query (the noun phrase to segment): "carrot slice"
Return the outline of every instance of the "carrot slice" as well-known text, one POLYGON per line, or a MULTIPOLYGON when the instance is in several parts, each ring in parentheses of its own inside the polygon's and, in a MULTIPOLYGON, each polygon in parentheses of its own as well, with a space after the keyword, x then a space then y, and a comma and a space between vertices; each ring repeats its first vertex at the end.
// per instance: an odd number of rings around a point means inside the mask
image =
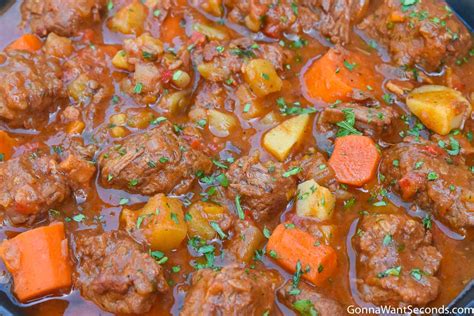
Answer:
POLYGON ((4 262, 6 267, 13 277, 14 283, 13 291, 19 301, 24 302, 49 294, 53 294, 59 291, 68 289, 71 285, 71 266, 68 256, 68 246, 65 234, 63 223, 53 223, 53 224, 24 232, 9 240, 4 240, 0 245, 0 257, 4 262))
POLYGON ((336 139, 334 150, 329 160, 329 164, 335 172, 336 178, 339 182, 350 185, 357 186, 361 186, 371 181, 375 176, 380 159, 380 154, 374 142, 370 137, 357 135, 349 135, 336 139))
POLYGON ((371 65, 373 64, 370 57, 358 52, 351 52, 340 49, 330 49, 327 53, 313 63, 306 71, 303 76, 304 86, 306 92, 310 98, 325 101, 323 102, 332 103, 338 100, 343 101, 347 101, 351 99, 351 95, 354 89, 366 91, 368 90, 372 91, 380 85, 382 78, 376 73, 371 65))
POLYGON ((7 132, 1 131, 0 132, 0 162, 9 159, 13 153, 13 147, 15 143, 15 141, 9 136, 7 132))
POLYGON ((41 49, 42 45, 43 45, 40 39, 36 36, 28 33, 23 35, 9 45, 6 49, 7 51, 12 50, 22 50, 32 52, 34 52, 40 49, 41 49))
POLYGON ((271 235, 267 245, 267 253, 281 266, 292 273, 297 270, 298 262, 301 265, 302 277, 316 285, 322 285, 324 281, 330 277, 336 269, 337 263, 337 256, 335 250, 330 246, 317 243, 316 238, 309 234, 296 228, 288 226, 288 224, 279 224, 271 235))

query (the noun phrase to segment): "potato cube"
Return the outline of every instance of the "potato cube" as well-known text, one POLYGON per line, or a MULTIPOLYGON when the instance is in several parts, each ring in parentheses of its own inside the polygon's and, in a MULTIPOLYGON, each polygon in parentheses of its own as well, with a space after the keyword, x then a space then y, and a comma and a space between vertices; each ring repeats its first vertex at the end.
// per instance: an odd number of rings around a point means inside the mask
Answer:
POLYGON ((227 215, 227 211, 225 207, 213 203, 198 201, 192 205, 189 209, 188 213, 191 217, 187 222, 188 229, 188 233, 190 237, 194 237, 198 236, 206 240, 213 239, 216 235, 216 230, 211 226, 211 222, 220 223, 227 215))
POLYGON ((128 63, 127 59, 126 52, 122 50, 119 50, 114 56, 112 60, 112 62, 113 66, 119 69, 128 70, 130 71, 133 70, 133 66, 128 63))
POLYGON ((263 137, 263 147, 279 160, 282 161, 286 159, 292 149, 295 145, 301 141, 304 135, 304 132, 309 122, 309 115, 305 114, 296 116, 283 122, 272 129, 263 137))
POLYGON ((153 250, 167 251, 177 248, 186 237, 187 233, 187 226, 184 220, 184 215, 181 202, 177 199, 167 197, 163 194, 157 194, 151 198, 142 209, 135 211, 128 209, 124 209, 121 215, 121 219, 125 226, 125 229, 132 232, 138 230, 149 243, 153 250))
POLYGON ((471 112, 471 106, 468 100, 463 97, 461 93, 453 89, 444 86, 432 85, 426 85, 415 89, 408 94, 406 101, 408 107, 413 114, 428 128, 438 134, 442 135, 446 135, 453 129, 461 128, 471 112))
POLYGON ((299 216, 312 217, 323 221, 331 218, 335 205, 336 200, 333 194, 326 188, 317 184, 313 178, 298 185, 298 192, 296 206, 296 211, 299 216))
POLYGON ((142 4, 141 0, 136 0, 120 9, 110 20, 108 25, 112 31, 119 32, 125 34, 134 34, 139 35, 143 32, 144 26, 145 21, 147 16, 147 10, 146 6, 142 4))
POLYGON ((237 126, 238 122, 236 118, 233 115, 212 109, 208 111, 209 129, 215 136, 220 137, 225 137, 229 136, 232 130, 237 126))
POLYGON ((249 85, 251 89, 258 97, 262 97, 274 92, 280 91, 282 87, 282 81, 278 75, 274 67, 270 61, 263 59, 253 59, 242 67, 244 79, 249 85))
POLYGON ((258 227, 248 221, 238 221, 235 226, 236 231, 233 237, 229 246, 229 252, 233 254, 239 261, 245 262, 249 262, 254 257, 255 253, 264 242, 265 239, 263 234, 258 227))

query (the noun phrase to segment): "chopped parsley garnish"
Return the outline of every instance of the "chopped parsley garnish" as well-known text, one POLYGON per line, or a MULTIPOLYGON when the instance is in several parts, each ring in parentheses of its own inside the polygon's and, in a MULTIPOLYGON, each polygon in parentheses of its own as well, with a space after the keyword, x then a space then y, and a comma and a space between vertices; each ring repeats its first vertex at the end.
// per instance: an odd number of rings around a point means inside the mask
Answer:
POLYGON ((134 187, 132 186, 136 186, 139 182, 139 180, 137 179, 131 179, 129 182, 129 186, 134 187))
POLYGON ((397 266, 397 267, 390 268, 384 271, 377 274, 378 279, 379 278, 382 278, 390 276, 400 276, 401 270, 401 266, 397 266))
POLYGON ((346 60, 344 60, 343 64, 345 68, 349 70, 350 71, 352 71, 358 66, 356 62, 352 63, 346 60))
POLYGON ((72 219, 77 222, 81 222, 87 217, 83 214, 78 214, 74 216, 73 215, 72 219))
POLYGON ((432 171, 428 173, 427 178, 429 181, 433 181, 438 179, 439 177, 437 173, 432 171))
POLYGON ((217 222, 215 222, 211 221, 210 223, 211 227, 215 230, 220 237, 222 239, 228 238, 227 237, 227 236, 223 231, 217 222))
POLYGON ((293 303, 293 308, 297 311, 298 311, 301 316, 318 316, 319 314, 318 312, 315 308, 313 303, 308 299, 300 299, 302 300, 298 300, 293 303))
POLYGON ((292 115, 310 114, 316 112, 316 109, 311 107, 305 108, 301 107, 301 103, 299 102, 295 102, 294 101, 293 106, 290 107, 282 97, 281 97, 276 100, 276 102, 280 110, 280 112, 283 116, 292 115))
POLYGON ((121 198, 119 201, 119 205, 123 206, 124 205, 128 204, 129 203, 129 199, 127 198, 121 198))
POLYGON ((243 112, 244 113, 248 113, 251 107, 251 103, 247 103, 244 105, 243 112))
POLYGON ((265 226, 263 229, 263 234, 267 239, 270 238, 271 234, 270 230, 265 226))
POLYGON ((393 240, 392 235, 388 234, 386 234, 383 239, 383 244, 384 246, 388 246, 392 241, 393 240))
POLYGON ((240 197, 241 199, 240 195, 237 195, 235 198, 235 203, 238 215, 241 220, 243 220, 245 217, 243 210, 241 206, 240 197))
POLYGON ((135 94, 139 94, 141 93, 143 88, 143 84, 139 82, 135 85, 135 86, 133 90, 133 91, 135 94))
POLYGON ((162 122, 166 121, 168 119, 165 117, 160 116, 162 117, 158 117, 154 119, 150 122, 153 125, 157 125, 162 122))
POLYGON ((432 223, 431 216, 427 214, 422 220, 422 223, 425 229, 429 229, 428 230, 432 228, 432 223))
POLYGON ((355 114, 353 110, 354 109, 347 108, 349 109, 343 109, 342 112, 343 112, 345 116, 345 120, 341 121, 335 124, 339 127, 339 129, 336 134, 337 137, 340 137, 350 135, 362 135, 362 133, 355 128, 355 114))
POLYGON ((213 164, 220 168, 224 169, 228 169, 228 166, 221 162, 215 159, 212 159, 213 164))
POLYGON ((423 273, 420 269, 416 268, 417 269, 412 269, 410 272, 410 276, 417 281, 420 281, 422 278, 423 273))
POLYGON ((291 176, 295 175, 301 172, 302 170, 302 168, 300 167, 293 167, 288 170, 289 171, 284 172, 282 176, 286 178, 290 177, 291 176))

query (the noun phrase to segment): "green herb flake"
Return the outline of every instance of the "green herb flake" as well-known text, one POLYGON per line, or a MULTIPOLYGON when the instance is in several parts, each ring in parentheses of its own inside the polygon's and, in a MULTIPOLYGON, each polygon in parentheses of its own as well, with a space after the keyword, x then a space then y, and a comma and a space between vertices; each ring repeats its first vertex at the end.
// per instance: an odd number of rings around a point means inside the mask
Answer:
POLYGON ((288 170, 289 171, 284 172, 282 176, 285 178, 287 178, 291 176, 295 175, 301 172, 302 170, 302 168, 297 166, 298 167, 293 167, 288 170))
POLYGON ((410 276, 417 281, 420 281, 422 278, 423 273, 420 269, 416 268, 417 269, 412 269, 410 272, 410 276))
POLYGON ((317 310, 315 308, 313 303, 308 299, 302 299, 295 301, 293 304, 293 308, 302 316, 318 316, 319 314, 317 310))
POLYGON ((352 71, 358 66, 356 62, 352 63, 346 60, 344 60, 343 64, 345 68, 352 72, 352 71))
POLYGON ((242 220, 244 220, 245 216, 242 208, 241 205, 240 199, 241 199, 240 195, 237 195, 235 198, 235 203, 238 215, 238 217, 242 220))
POLYGON ((223 239, 227 238, 227 236, 223 231, 222 229, 217 222, 211 221, 210 223, 211 227, 215 230, 221 239, 223 239))
POLYGON ((133 90, 133 91, 135 94, 139 94, 141 93, 143 88, 143 84, 139 82, 135 85, 135 86, 133 90))
POLYGON ((397 266, 397 267, 390 268, 384 271, 377 274, 377 277, 380 278, 384 278, 390 276, 400 276, 401 270, 401 266, 397 266))

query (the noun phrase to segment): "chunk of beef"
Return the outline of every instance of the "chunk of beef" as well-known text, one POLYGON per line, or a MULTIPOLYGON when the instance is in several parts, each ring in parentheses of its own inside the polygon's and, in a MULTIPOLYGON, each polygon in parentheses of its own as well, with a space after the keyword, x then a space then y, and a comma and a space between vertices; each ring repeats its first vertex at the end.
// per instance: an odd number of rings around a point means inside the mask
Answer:
POLYGON ((190 147, 186 140, 189 136, 186 129, 179 135, 174 134, 172 124, 166 121, 146 132, 132 135, 124 140, 109 147, 101 154, 99 161, 102 183, 131 192, 149 195, 157 193, 168 193, 172 191, 177 194, 181 194, 187 191, 192 184, 198 171, 210 172, 213 163, 202 151, 190 147))
MULTIPOLYGON (((67 85, 67 91, 69 96, 77 103, 83 105, 87 105, 91 104, 96 105, 105 100, 108 100, 114 93, 114 87, 109 65, 111 57, 108 52, 110 48, 105 45, 96 45, 93 47, 88 46, 74 53, 71 58, 66 61, 63 68, 65 72, 64 78, 67 85)), ((91 111, 98 111, 92 107, 91 111)))
POLYGON ((93 236, 85 235, 76 239, 75 253, 77 260, 77 267, 73 276, 75 287, 79 289, 83 297, 92 301, 103 309, 111 313, 130 314, 140 314, 149 311, 156 299, 159 293, 163 293, 168 289, 161 267, 142 247, 121 231, 115 231, 93 236))
MULTIPOLYGON (((347 314, 340 304, 324 295, 317 292, 316 289, 302 282, 299 283, 298 288, 301 291, 296 295, 292 293, 293 287, 293 282, 287 281, 283 287, 278 290, 278 297, 284 304, 290 308, 294 309, 294 303, 303 300, 307 300, 311 302, 313 309, 317 312, 316 315, 325 316, 339 316, 347 314)), ((309 308, 311 309, 311 305, 309 308)))
POLYGON ((128 39, 124 40, 123 51, 119 52, 123 57, 124 63, 120 64, 114 63, 118 67, 130 72, 128 76, 121 81, 121 88, 139 102, 147 104, 156 102, 164 89, 168 89, 170 94, 175 90, 179 90, 187 88, 191 82, 189 74, 191 70, 190 54, 186 47, 182 47, 173 54, 165 53, 162 42, 148 33, 145 33, 134 39, 128 39))
MULTIPOLYGON (((70 197, 73 190, 75 194, 80 190, 87 190, 90 186, 90 181, 95 173, 96 167, 89 161, 93 158, 91 153, 86 154, 86 148, 75 143, 60 154, 50 154, 45 148, 36 146, 32 149, 25 152, 18 157, 0 163, 0 199, 0 211, 4 211, 13 224, 33 224, 37 219, 42 218, 49 209, 58 207, 63 202, 70 197)), ((81 191, 83 197, 87 192, 81 191)))
POLYGON ((230 167, 226 174, 229 181, 229 185, 226 192, 228 197, 233 200, 239 195, 241 204, 244 210, 249 210, 256 221, 260 221, 283 210, 296 189, 296 181, 291 177, 283 177, 284 171, 281 163, 269 161, 265 163, 261 163, 259 159, 259 153, 256 152, 251 155, 242 157, 235 161, 230 167))
POLYGON ((335 174, 333 169, 328 163, 325 157, 320 152, 314 151, 306 154, 302 157, 294 162, 292 165, 302 168, 301 172, 297 174, 298 179, 303 182, 312 179, 316 181, 320 185, 329 188, 334 192, 337 188, 338 183, 335 178, 335 174))
POLYGON ((22 2, 21 11, 24 22, 28 22, 32 31, 40 36, 45 36, 52 32, 62 36, 68 36, 77 35, 78 31, 99 21, 106 6, 107 0, 26 0, 22 2))
POLYGON ((413 2, 413 5, 405 6, 398 0, 386 0, 378 6, 377 10, 360 23, 359 28, 365 31, 368 35, 387 47, 395 62, 400 65, 409 65, 418 64, 429 70, 435 70, 443 63, 453 61, 460 56, 464 56, 471 47, 471 39, 468 31, 461 21, 449 10, 444 0, 426 1, 413 2))
POLYGON ((354 238, 358 266, 357 273, 360 294, 364 300, 376 304, 388 304, 395 306, 401 304, 424 305, 436 298, 439 292, 440 281, 435 275, 438 270, 442 256, 432 244, 432 236, 430 231, 425 229, 421 223, 404 214, 395 215, 391 214, 376 214, 363 217, 359 225, 359 232, 354 238))
POLYGON ((294 1, 286 0, 276 2, 272 0, 243 1, 225 0, 225 5, 230 8, 229 16, 229 20, 235 23, 244 23, 249 29, 255 32, 262 31, 265 35, 275 38, 280 38, 283 33, 301 33, 313 30, 319 31, 324 37, 328 37, 333 43, 347 43, 349 39, 350 28, 352 23, 357 22, 365 14, 369 1, 365 0, 305 0, 298 3, 294 1))
POLYGON ((54 111, 58 105, 65 101, 66 96, 61 79, 63 74, 58 61, 54 58, 47 57, 41 54, 32 54, 25 52, 14 51, 6 54, 6 58, 4 63, 0 64, 0 119, 6 121, 11 127, 19 127, 32 128, 42 126, 48 118, 49 113, 54 111))
POLYGON ((381 171, 385 176, 387 182, 393 184, 396 191, 400 193, 403 200, 411 200, 428 212, 432 212, 439 220, 444 221, 457 228, 474 226, 474 177, 459 155, 450 155, 436 144, 428 141, 422 141, 418 142, 413 139, 409 139, 392 147, 384 152, 381 164, 381 171))
POLYGON ((280 280, 280 276, 275 272, 265 270, 263 271, 241 268, 235 265, 226 266, 220 271, 216 271, 209 269, 200 270, 194 273, 192 280, 192 286, 186 295, 183 308, 180 314, 182 316, 193 315, 262 315, 266 312, 272 312, 275 298, 274 292, 280 280))
POLYGON ((71 191, 68 185, 67 179, 59 170, 59 160, 57 156, 47 154, 42 151, 33 151, 4 162, 0 162, 0 198, 0 210, 4 211, 14 224, 32 223, 51 208, 57 207, 62 202, 70 195, 71 191))
POLYGON ((360 131, 370 136, 379 135, 390 130, 391 125, 394 119, 398 117, 398 113, 389 106, 371 107, 365 106, 354 103, 348 103, 346 104, 342 104, 335 106, 326 107, 321 113, 318 120, 318 128, 323 131, 326 131, 334 127, 334 125, 345 120, 348 116, 353 114, 355 118, 355 127, 360 131))

